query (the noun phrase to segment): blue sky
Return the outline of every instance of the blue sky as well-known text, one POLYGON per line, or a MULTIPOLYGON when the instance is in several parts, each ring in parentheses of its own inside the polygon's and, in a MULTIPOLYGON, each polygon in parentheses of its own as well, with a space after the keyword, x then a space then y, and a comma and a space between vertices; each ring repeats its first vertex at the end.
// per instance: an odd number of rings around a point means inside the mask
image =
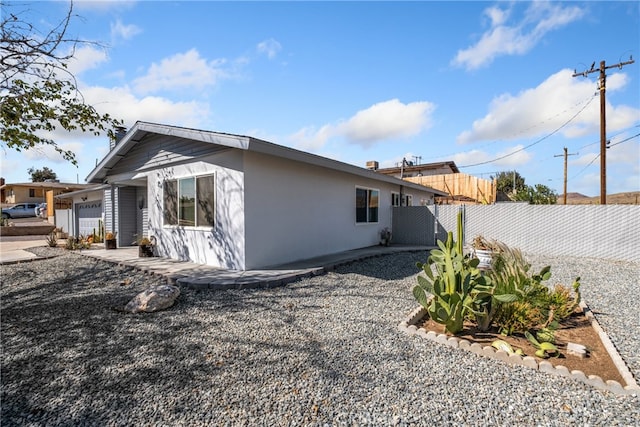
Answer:
MULTIPOLYGON (((500 171, 518 170, 529 185, 544 184, 562 194, 563 176, 563 147, 569 148, 568 191, 597 197, 600 189, 598 72, 572 78, 574 71, 582 72, 604 60, 608 66, 640 57, 640 2, 521 2, 356 2, 76 1, 69 35, 103 44, 80 47, 70 66, 87 101, 101 111, 122 119, 129 127, 139 120, 247 135, 361 166, 374 159, 383 167, 394 166, 404 158, 424 163, 454 160, 463 172, 485 178, 500 171)), ((607 152, 607 193, 640 191, 640 62, 623 67, 607 70, 607 134, 612 146, 607 152)), ((2 174, 8 182, 29 182, 28 167, 51 167, 64 182, 82 182, 108 149, 107 138, 61 132, 50 135, 63 147, 77 152, 79 167, 73 167, 48 150, 17 153, 2 146, 2 174)), ((58 22, 68 7, 67 1, 29 3, 33 22, 44 28, 58 22)))

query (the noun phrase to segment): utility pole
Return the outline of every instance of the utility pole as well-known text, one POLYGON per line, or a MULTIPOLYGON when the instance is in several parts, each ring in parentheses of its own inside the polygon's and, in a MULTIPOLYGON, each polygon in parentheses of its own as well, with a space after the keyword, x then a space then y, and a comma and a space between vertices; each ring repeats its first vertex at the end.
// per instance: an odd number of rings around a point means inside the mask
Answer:
POLYGON ((567 203, 567 159, 569 155, 575 155, 579 154, 577 153, 568 154, 568 150, 567 147, 564 147, 564 154, 562 155, 554 155, 554 157, 559 157, 564 156, 564 173, 563 200, 563 204, 566 205, 567 203))
POLYGON ((573 77, 582 76, 586 77, 588 74, 600 71, 599 81, 600 103, 600 120, 601 124, 600 129, 600 167, 601 171, 600 176, 600 205, 606 205, 606 151, 607 147, 606 132, 606 110, 605 106, 606 80, 606 75, 605 70, 613 68, 618 68, 620 69, 625 65, 633 64, 635 62, 631 56, 629 61, 619 63, 614 65, 606 66, 605 61, 601 60, 599 69, 594 69, 595 62, 592 64, 590 69, 580 73, 578 73, 574 70, 573 77))

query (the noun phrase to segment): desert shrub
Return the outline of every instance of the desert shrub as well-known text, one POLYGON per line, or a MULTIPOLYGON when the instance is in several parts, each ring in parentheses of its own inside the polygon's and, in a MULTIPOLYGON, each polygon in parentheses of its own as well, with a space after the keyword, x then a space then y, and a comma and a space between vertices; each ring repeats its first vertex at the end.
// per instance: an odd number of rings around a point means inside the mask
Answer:
POLYGON ((54 230, 47 236, 46 241, 47 245, 50 247, 57 247, 57 236, 55 230, 54 230))
POLYGON ((523 333, 532 330, 545 328, 555 322, 565 319, 572 314, 580 301, 579 286, 579 277, 575 280, 573 287, 575 295, 573 295, 568 287, 558 284, 551 290, 546 283, 551 278, 551 270, 548 265, 535 274, 531 273, 531 266, 519 249, 511 248, 504 243, 493 241, 492 246, 494 253, 492 267, 487 273, 490 279, 492 297, 489 323, 493 322, 503 334, 523 333))
POLYGON ((86 237, 85 236, 73 237, 70 236, 67 240, 65 245, 65 249, 69 250, 90 249, 92 242, 92 236, 86 237))
POLYGON ((506 335, 512 335, 516 333, 522 333, 534 329, 544 321, 544 317, 540 310, 527 301, 517 301, 512 303, 503 304, 494 318, 494 320, 499 329, 499 333, 506 335))

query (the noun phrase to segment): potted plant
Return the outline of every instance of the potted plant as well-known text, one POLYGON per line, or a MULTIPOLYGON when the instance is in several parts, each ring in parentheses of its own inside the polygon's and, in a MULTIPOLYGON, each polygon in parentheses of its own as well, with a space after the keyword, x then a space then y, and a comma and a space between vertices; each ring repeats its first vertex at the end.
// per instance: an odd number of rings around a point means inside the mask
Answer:
POLYGON ((491 268, 492 262, 495 246, 492 242, 480 235, 478 235, 473 239, 472 243, 473 255, 479 259, 480 263, 477 267, 482 270, 487 270, 491 268))
POLYGON ((146 237, 143 237, 138 240, 139 253, 139 257, 152 257, 154 256, 153 251, 153 245, 150 239, 146 237))
POLYGON ((105 241, 104 239, 105 245, 105 249, 116 249, 117 245, 116 244, 116 233, 114 232, 107 232, 105 236, 105 241))
POLYGON ((380 240, 379 245, 389 246, 391 239, 392 235, 391 230, 387 227, 385 227, 380 233, 380 240))

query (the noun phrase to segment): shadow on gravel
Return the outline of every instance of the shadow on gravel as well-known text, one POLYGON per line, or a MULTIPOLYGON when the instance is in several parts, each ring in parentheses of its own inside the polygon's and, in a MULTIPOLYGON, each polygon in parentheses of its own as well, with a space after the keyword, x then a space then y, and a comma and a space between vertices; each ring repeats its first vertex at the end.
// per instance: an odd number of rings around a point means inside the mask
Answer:
MULTIPOLYGON (((131 315, 115 310, 153 282, 161 279, 99 261, 83 258, 80 267, 77 259, 61 258, 39 261, 39 265, 2 268, 8 285, 3 284, 1 293, 2 387, 1 425, 25 425, 135 424, 134 420, 152 424, 182 417, 184 413, 206 416, 202 404, 213 405, 208 414, 222 420, 227 412, 233 413, 240 400, 255 401, 261 393, 277 393, 279 399, 298 402, 301 384, 321 395, 331 396, 337 384, 367 391, 372 381, 380 381, 375 370, 367 366, 361 373, 342 368, 353 365, 352 358, 364 358, 382 366, 398 362, 401 355, 378 351, 373 354, 353 354, 350 350, 353 342, 361 338, 363 325, 394 332, 395 318, 356 318, 346 310, 336 318, 324 319, 323 314, 329 304, 336 304, 336 297, 353 298, 372 305, 382 297, 354 284, 344 273, 366 274, 372 267, 363 261, 364 268, 342 267, 328 286, 324 277, 292 284, 285 293, 282 289, 212 292, 184 291, 173 308, 153 314, 131 315), (348 325, 344 336, 327 335, 324 330, 337 323, 348 325)), ((406 265, 390 266, 379 278, 386 280, 402 279, 416 273, 415 262, 408 257, 406 265)), ((395 298, 383 295, 393 307, 395 298)))
POLYGON ((383 280, 400 280, 417 274, 420 270, 416 265, 416 262, 426 262, 427 257, 423 250, 420 252, 406 252, 392 255, 385 255, 360 261, 357 261, 337 267, 335 271, 343 274, 347 274, 351 273, 383 280))

